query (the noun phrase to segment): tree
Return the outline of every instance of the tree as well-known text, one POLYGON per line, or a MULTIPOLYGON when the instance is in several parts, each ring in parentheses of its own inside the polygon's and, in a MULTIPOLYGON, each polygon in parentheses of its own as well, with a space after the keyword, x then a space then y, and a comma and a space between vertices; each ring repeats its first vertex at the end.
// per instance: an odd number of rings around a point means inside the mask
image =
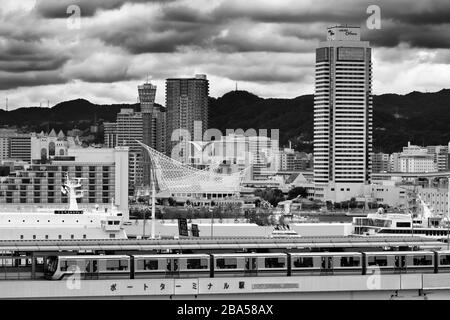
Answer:
POLYGON ((355 198, 353 196, 350 200, 349 206, 352 210, 353 209, 357 207, 357 203, 355 198))
POLYGON ((333 203, 330 201, 326 201, 327 210, 329 211, 333 210, 333 203))
POLYGON ((307 198, 308 192, 307 194, 307 189, 303 187, 296 187, 290 190, 289 189, 288 196, 288 200, 290 200, 298 197, 299 196, 302 198, 307 198))
POLYGON ((255 190, 255 196, 257 196, 264 200, 269 202, 272 206, 276 207, 277 206, 279 202, 284 200, 284 196, 282 190, 278 189, 265 188, 264 190, 260 189, 255 190))
POLYGON ((169 204, 169 206, 176 206, 176 202, 171 196, 168 200, 169 204))

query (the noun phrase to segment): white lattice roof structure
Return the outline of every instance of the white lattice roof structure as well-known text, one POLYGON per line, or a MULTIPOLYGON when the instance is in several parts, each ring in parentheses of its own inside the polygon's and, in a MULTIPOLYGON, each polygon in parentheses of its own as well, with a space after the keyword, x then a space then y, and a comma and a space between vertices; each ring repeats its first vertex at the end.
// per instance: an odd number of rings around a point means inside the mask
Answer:
POLYGON ((158 192, 166 191, 172 194, 183 193, 196 195, 207 194, 216 194, 239 195, 241 182, 244 176, 245 170, 231 174, 221 174, 214 172, 217 166, 213 165, 209 168, 204 170, 200 170, 184 164, 165 155, 144 144, 140 143, 144 149, 148 151, 152 162, 153 172, 156 178, 158 192))

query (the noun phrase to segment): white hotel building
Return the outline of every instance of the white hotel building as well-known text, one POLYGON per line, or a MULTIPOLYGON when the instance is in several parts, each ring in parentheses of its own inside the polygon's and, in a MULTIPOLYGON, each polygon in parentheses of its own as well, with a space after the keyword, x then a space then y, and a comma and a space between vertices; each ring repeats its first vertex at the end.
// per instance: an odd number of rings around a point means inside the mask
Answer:
POLYGON ((408 142, 408 146, 403 148, 403 151, 400 155, 398 159, 399 162, 400 172, 407 173, 416 173, 437 172, 437 166, 435 162, 435 154, 429 154, 427 148, 423 148, 419 146, 412 145, 408 142))
POLYGON ((316 63, 314 111, 314 180, 317 199, 325 201, 334 201, 338 202, 346 200, 361 192, 365 184, 370 181, 371 165, 370 153, 372 152, 372 73, 371 50, 367 41, 360 41, 360 27, 336 26, 328 29, 327 41, 321 42, 316 52, 316 63))

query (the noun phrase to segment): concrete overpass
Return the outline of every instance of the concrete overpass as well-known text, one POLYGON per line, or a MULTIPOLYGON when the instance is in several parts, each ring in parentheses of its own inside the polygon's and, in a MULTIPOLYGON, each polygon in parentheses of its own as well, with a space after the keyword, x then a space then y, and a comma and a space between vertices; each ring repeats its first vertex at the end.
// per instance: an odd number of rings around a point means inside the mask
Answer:
POLYGON ((415 180, 416 184, 420 180, 426 180, 429 187, 433 187, 433 182, 437 179, 442 180, 438 182, 444 185, 447 185, 449 176, 450 178, 450 171, 443 171, 441 172, 436 172, 414 173, 393 172, 385 173, 372 173, 371 178, 372 182, 384 180, 391 180, 394 178, 400 178, 403 180, 415 180))

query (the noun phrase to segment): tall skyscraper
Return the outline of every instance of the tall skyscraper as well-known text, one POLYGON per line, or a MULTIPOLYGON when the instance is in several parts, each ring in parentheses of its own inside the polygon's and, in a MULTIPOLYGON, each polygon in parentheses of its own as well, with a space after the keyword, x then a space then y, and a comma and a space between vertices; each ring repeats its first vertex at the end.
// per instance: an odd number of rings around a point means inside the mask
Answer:
POLYGON ((314 113, 314 178, 317 189, 317 197, 328 197, 322 192, 329 187, 329 191, 335 191, 336 201, 344 199, 358 191, 362 185, 370 181, 371 165, 370 154, 372 150, 372 74, 371 49, 367 41, 360 41, 360 27, 336 26, 328 28, 327 41, 321 42, 316 52, 316 57, 314 113))
MULTIPOLYGON (((143 143, 160 152, 165 152, 165 110, 156 105, 155 104, 156 87, 150 83, 145 83, 145 84, 138 86, 139 99, 142 116, 143 130, 143 143)), ((143 169, 143 182, 145 186, 150 186, 150 172, 151 164, 149 156, 147 152, 143 149, 143 161, 142 165, 143 169)))
POLYGON ((187 140, 198 141, 203 139, 203 134, 208 128, 208 107, 209 85, 206 75, 196 75, 195 78, 175 78, 166 80, 166 108, 167 112, 166 133, 166 154, 172 157, 172 151, 177 146, 175 154, 175 158, 185 163, 188 161, 186 152, 188 145, 187 140), (179 134, 181 130, 190 135, 181 134, 182 138, 179 134))

